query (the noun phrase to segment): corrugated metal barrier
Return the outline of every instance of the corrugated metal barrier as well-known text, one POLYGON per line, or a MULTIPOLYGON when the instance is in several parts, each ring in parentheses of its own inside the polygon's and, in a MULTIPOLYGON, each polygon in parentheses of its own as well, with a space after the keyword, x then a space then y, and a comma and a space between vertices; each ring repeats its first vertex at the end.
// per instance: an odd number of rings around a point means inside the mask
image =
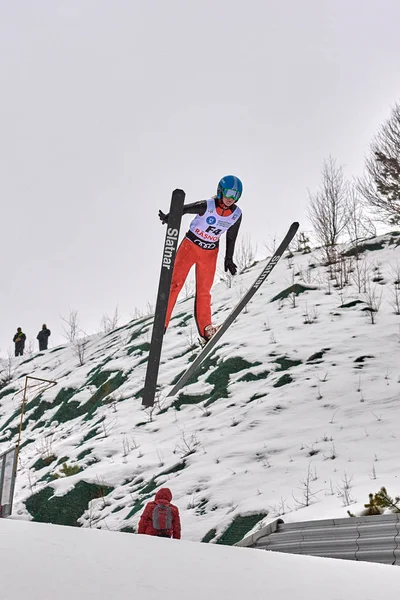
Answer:
POLYGON ((312 521, 285 524, 282 519, 278 519, 235 545, 279 552, 373 562, 396 565, 400 565, 400 514, 383 515, 312 521))

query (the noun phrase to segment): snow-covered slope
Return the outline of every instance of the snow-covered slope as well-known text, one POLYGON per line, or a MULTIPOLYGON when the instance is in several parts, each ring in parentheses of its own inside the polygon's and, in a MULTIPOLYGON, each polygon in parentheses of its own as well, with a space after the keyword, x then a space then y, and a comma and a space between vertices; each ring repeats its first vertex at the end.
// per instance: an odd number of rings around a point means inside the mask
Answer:
POLYGON ((385 599, 391 600, 398 596, 399 571, 391 566, 302 556, 295 556, 247 549, 212 546, 191 542, 160 539, 148 536, 134 536, 103 531, 83 530, 44 524, 9 521, 1 522, 0 537, 0 562, 2 566, 1 597, 5 600, 54 600, 86 599, 104 600, 136 597, 142 600, 187 600, 220 599, 241 600, 245 597, 257 599, 268 596, 282 600, 291 600, 300 595, 310 600, 334 600, 350 598, 354 600, 374 600, 378 592, 385 599))
MULTIPOLYGON (((85 350, 84 363, 81 367, 73 346, 55 348, 19 363, 13 382, 0 391, 0 453, 12 445, 17 438, 23 384, 27 375, 57 381, 57 385, 37 396, 38 388, 29 388, 15 494, 14 517, 134 532, 144 503, 161 486, 169 486, 181 512, 183 538, 232 543, 256 525, 283 514, 285 520, 346 516, 348 509, 357 513, 372 493, 385 486, 392 495, 400 494, 397 461, 400 433, 400 389, 398 359, 400 348, 400 317, 395 310, 400 254, 397 233, 369 241, 357 258, 347 257, 333 267, 323 266, 320 251, 283 258, 249 306, 223 338, 193 381, 177 399, 164 398, 170 386, 188 365, 196 339, 192 297, 178 304, 165 339, 159 379, 160 390, 154 411, 142 410, 140 393, 143 386, 152 322, 151 318, 134 321, 105 336, 93 336, 85 350), (378 312, 371 311, 371 304, 380 304, 378 312)), ((235 278, 230 289, 222 280, 213 287, 213 308, 216 322, 220 322, 262 269, 262 262, 235 278)))

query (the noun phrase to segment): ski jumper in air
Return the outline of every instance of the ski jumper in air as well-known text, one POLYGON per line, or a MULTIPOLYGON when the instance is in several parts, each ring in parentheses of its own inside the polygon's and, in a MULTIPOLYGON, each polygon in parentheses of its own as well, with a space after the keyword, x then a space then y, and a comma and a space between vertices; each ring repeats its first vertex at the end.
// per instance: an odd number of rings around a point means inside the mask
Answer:
MULTIPOLYGON (((241 209, 235 204, 239 199, 242 193, 242 183, 237 177, 230 175, 220 179, 215 197, 183 206, 183 214, 195 214, 196 216, 190 224, 189 229, 178 249, 175 260, 165 324, 167 329, 177 299, 192 266, 196 265, 195 319, 200 336, 207 342, 217 330, 212 324, 211 313, 211 288, 213 284, 216 269, 220 236, 226 232, 226 249, 224 265, 225 272, 229 271, 232 275, 236 275, 237 267, 233 261, 235 243, 242 219, 241 209)), ((163 223, 168 223, 168 216, 159 210, 159 217, 163 223)))

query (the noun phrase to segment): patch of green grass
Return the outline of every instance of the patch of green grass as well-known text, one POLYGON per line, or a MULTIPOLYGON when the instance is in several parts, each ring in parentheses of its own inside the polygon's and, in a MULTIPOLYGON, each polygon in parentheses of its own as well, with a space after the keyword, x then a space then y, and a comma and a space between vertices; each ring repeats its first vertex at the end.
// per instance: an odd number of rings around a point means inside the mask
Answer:
POLYGON ((292 294, 298 295, 307 291, 312 291, 318 288, 307 286, 301 284, 295 283, 282 291, 271 299, 270 302, 274 302, 278 300, 282 300, 288 298, 292 294))
POLYGON ((105 370, 96 369, 88 380, 87 379, 86 385, 93 385, 97 388, 101 387, 109 378, 112 372, 105 370))
POLYGON ((29 444, 35 442, 36 440, 28 438, 29 439, 27 439, 21 444, 19 449, 20 451, 20 453, 22 449, 29 444))
POLYGON ((214 527, 213 529, 209 530, 206 534, 202 539, 201 542, 204 543, 208 543, 216 537, 217 531, 214 527))
POLYGON ((120 532, 129 533, 133 533, 133 534, 137 533, 135 529, 129 526, 125 526, 127 527, 124 527, 119 530, 120 532))
POLYGON ((106 364, 112 360, 112 356, 107 356, 103 361, 99 363, 97 361, 95 366, 88 372, 87 376, 88 378, 87 383, 91 383, 91 378, 101 371, 106 364))
POLYGON ((288 374, 286 373, 278 379, 278 381, 272 386, 275 388, 282 387, 280 386, 286 385, 292 382, 294 380, 293 379, 290 374, 288 374))
POLYGON ((148 325, 140 327, 138 330, 137 330, 133 332, 130 338, 129 343, 130 344, 138 338, 149 329, 147 329, 148 325))
MULTIPOLYGON (((219 399, 228 397, 228 387, 231 375, 245 369, 251 368, 254 364, 248 362, 241 357, 231 357, 221 362, 213 372, 207 377, 206 382, 214 386, 211 394, 191 395, 180 394, 178 398, 171 406, 180 411, 180 407, 185 404, 197 404, 206 400, 205 407, 219 399)), ((218 356, 211 356, 207 362, 207 358, 200 368, 203 372, 207 370, 212 366, 217 366, 218 356)), ((187 385, 191 382, 196 381, 201 373, 197 373, 190 381, 187 385)))
POLYGON ((159 477, 164 475, 167 475, 178 472, 182 470, 187 466, 185 461, 184 460, 182 461, 177 463, 168 469, 161 472, 156 476, 159 477))
POLYGON ((58 474, 53 472, 54 473, 49 472, 51 473, 45 473, 39 480, 39 482, 44 482, 49 483, 58 479, 59 479, 59 475, 58 474))
POLYGON ((324 353, 325 353, 324 350, 312 354, 309 358, 308 358, 306 362, 309 363, 311 362, 322 361, 324 353))
POLYGON ((143 343, 138 345, 136 345, 132 346, 127 349, 127 354, 130 355, 137 352, 140 356, 141 355, 146 352, 149 352, 150 348, 150 343, 146 342, 143 343))
POLYGON ((27 359, 22 362, 21 361, 21 366, 24 365, 25 365, 36 359, 37 357, 42 356, 44 355, 42 354, 37 354, 33 356, 32 357, 27 359))
POLYGON ((356 363, 365 363, 363 362, 367 359, 372 359, 376 358, 372 355, 363 355, 358 357, 353 361, 356 363))
POLYGON ((63 402, 53 418, 59 422, 64 423, 68 421, 84 415, 85 420, 91 419, 99 406, 100 406, 104 398, 113 392, 125 382, 128 377, 120 371, 114 372, 110 371, 96 372, 91 379, 92 383, 99 386, 95 393, 86 403, 82 404, 76 401, 70 399, 74 394, 76 390, 64 390, 63 402))
POLYGON ((206 381, 214 386, 214 388, 208 400, 205 404, 206 407, 217 400, 228 397, 228 387, 230 379, 230 375, 252 367, 253 365, 241 357, 238 356, 229 358, 221 362, 213 372, 209 376, 206 381))
POLYGON ((373 242, 367 243, 357 245, 344 252, 342 256, 355 256, 366 251, 375 251, 379 250, 384 249, 385 245, 384 242, 373 242))
POLYGON ((358 304, 364 304, 364 302, 360 300, 354 300, 349 302, 345 304, 343 304, 339 307, 341 308, 351 308, 357 305, 358 304))
MULTIPOLYGON (((25 405, 25 416, 22 423, 21 430, 22 432, 26 429, 28 422, 32 419, 36 418, 36 411, 30 415, 29 412, 33 408, 38 407, 41 401, 42 394, 38 394, 38 395, 25 405)), ((12 438, 18 433, 21 410, 20 408, 17 408, 8 420, 1 426, 0 431, 4 431, 8 429, 11 422, 17 420, 18 424, 13 427, 9 429, 9 433, 4 439, 12 438)), ((39 407, 37 415, 40 415, 42 411, 39 407)), ((3 441, 3 437, 2 439, 0 441, 3 441)))
POLYGON ((208 394, 198 395, 187 395, 183 393, 179 395, 178 399, 173 402, 171 406, 175 409, 180 411, 181 406, 184 405, 199 404, 199 403, 208 399, 208 394))
POLYGON ((288 370, 293 367, 300 365, 303 362, 300 360, 294 360, 290 359, 286 356, 284 356, 276 358, 275 362, 279 365, 279 368, 275 370, 277 371, 281 371, 288 370))
MULTIPOLYGON (((188 346, 180 353, 172 357, 172 360, 183 357, 187 354, 191 353, 191 358, 190 356, 189 360, 191 363, 194 358, 196 349, 198 348, 197 344, 192 344, 194 345, 188 346)), ((184 371, 177 377, 179 377, 186 371, 184 371)), ((178 378, 175 378, 176 381, 178 381, 178 378)))
POLYGON ((188 316, 186 312, 183 312, 176 315, 172 316, 171 321, 174 320, 182 319, 188 316))
POLYGON ((175 385, 180 379, 184 374, 186 370, 184 370, 181 372, 172 380, 171 385, 175 385))
POLYGON ((38 470, 47 467, 54 462, 57 458, 54 454, 52 454, 47 457, 38 459, 32 466, 33 469, 38 470))
POLYGON ((250 398, 247 402, 247 404, 259 399, 267 396, 269 394, 265 393, 257 393, 250 397, 250 398))
POLYGON ((61 423, 64 423, 77 417, 79 408, 80 405, 78 401, 71 400, 71 401, 63 403, 62 405, 54 415, 53 420, 57 421, 61 423))
POLYGON ((99 433, 98 430, 98 425, 99 425, 101 421, 99 421, 93 428, 89 430, 89 431, 84 437, 81 441, 79 445, 81 445, 88 441, 90 439, 94 438, 99 433))
POLYGON ((264 379, 266 379, 270 373, 270 371, 263 371, 257 374, 249 373, 248 373, 242 376, 238 381, 241 382, 247 382, 259 380, 264 379))
MULTIPOLYGON (((14 411, 14 412, 5 423, 1 426, 0 431, 4 431, 9 428, 10 423, 14 421, 15 420, 20 418, 21 409, 19 408, 14 411)), ((19 425, 18 423, 18 425, 13 428, 12 427, 13 434, 18 431, 19 425)))
POLYGON ((255 515, 243 516, 238 515, 219 538, 216 543, 226 545, 233 545, 243 539, 246 535, 258 522, 266 517, 268 513, 260 513, 255 515))
POLYGON ((180 327, 185 327, 190 320, 194 318, 193 317, 191 314, 188 314, 184 316, 178 324, 177 326, 180 327))
POLYGON ((127 379, 127 375, 124 375, 122 371, 118 371, 104 383, 100 386, 93 396, 83 405, 79 408, 79 414, 81 415, 85 414, 84 420, 88 420, 92 418, 97 409, 102 403, 103 399, 120 387, 127 379))
MULTIPOLYGON (((60 407, 52 419, 61 422, 65 422, 59 418, 63 413, 64 407, 68 406, 70 400, 76 392, 77 390, 73 388, 62 388, 58 393, 51 405, 52 409, 57 406, 61 406, 60 407)), ((40 409, 38 406, 38 412, 38 416, 40 413, 40 409)), ((76 401, 75 404, 79 404, 76 401)))
POLYGON ((142 510, 145 504, 145 502, 149 499, 149 495, 148 497, 138 498, 135 501, 133 505, 131 510, 125 518, 125 520, 127 520, 133 516, 133 515, 142 510))
POLYGON ((135 327, 139 325, 142 325, 148 321, 152 321, 154 317, 152 316, 154 315, 149 315, 141 317, 140 318, 131 322, 132 323, 133 323, 135 327))
POLYGON ((88 448, 77 455, 77 460, 80 461, 82 460, 91 453, 93 449, 92 448, 88 448))
POLYGON ((78 520, 87 509, 90 501, 96 498, 103 498, 113 491, 112 487, 79 481, 68 493, 63 496, 54 496, 54 489, 50 486, 46 487, 42 490, 28 498, 25 503, 27 509, 34 521, 64 525, 75 526, 79 526, 78 520))
MULTIPOLYGON (((37 425, 39 425, 39 421, 43 415, 44 416, 46 412, 54 407, 54 403, 49 402, 40 399, 39 404, 31 414, 26 414, 25 419, 26 423, 30 421, 35 421, 37 425)), ((44 424, 45 424, 45 421, 40 421, 44 424)))
POLYGON ((16 388, 10 388, 8 389, 2 389, 4 390, 0 392, 0 399, 1 399, 6 396, 13 393, 17 392, 19 390, 16 388))
POLYGON ((149 494, 153 492, 158 486, 155 477, 153 477, 141 490, 140 494, 149 494))

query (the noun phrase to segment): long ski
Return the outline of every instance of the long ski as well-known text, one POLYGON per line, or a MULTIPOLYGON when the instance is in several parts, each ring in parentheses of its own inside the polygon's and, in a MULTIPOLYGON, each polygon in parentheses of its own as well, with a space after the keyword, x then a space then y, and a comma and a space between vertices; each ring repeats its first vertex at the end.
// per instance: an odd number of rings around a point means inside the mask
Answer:
POLYGON ((165 326, 165 322, 173 270, 177 248, 185 194, 183 190, 177 189, 173 191, 171 201, 163 252, 161 270, 154 319, 143 394, 142 405, 146 407, 150 407, 154 405, 154 399, 155 395, 165 326))
POLYGON ((268 263, 264 268, 251 287, 232 311, 212 338, 207 343, 187 370, 178 381, 167 395, 167 397, 176 395, 181 389, 190 379, 200 366, 206 357, 214 348, 222 336, 234 321, 267 278, 287 248, 294 237, 299 227, 299 222, 293 222, 286 235, 268 263))

